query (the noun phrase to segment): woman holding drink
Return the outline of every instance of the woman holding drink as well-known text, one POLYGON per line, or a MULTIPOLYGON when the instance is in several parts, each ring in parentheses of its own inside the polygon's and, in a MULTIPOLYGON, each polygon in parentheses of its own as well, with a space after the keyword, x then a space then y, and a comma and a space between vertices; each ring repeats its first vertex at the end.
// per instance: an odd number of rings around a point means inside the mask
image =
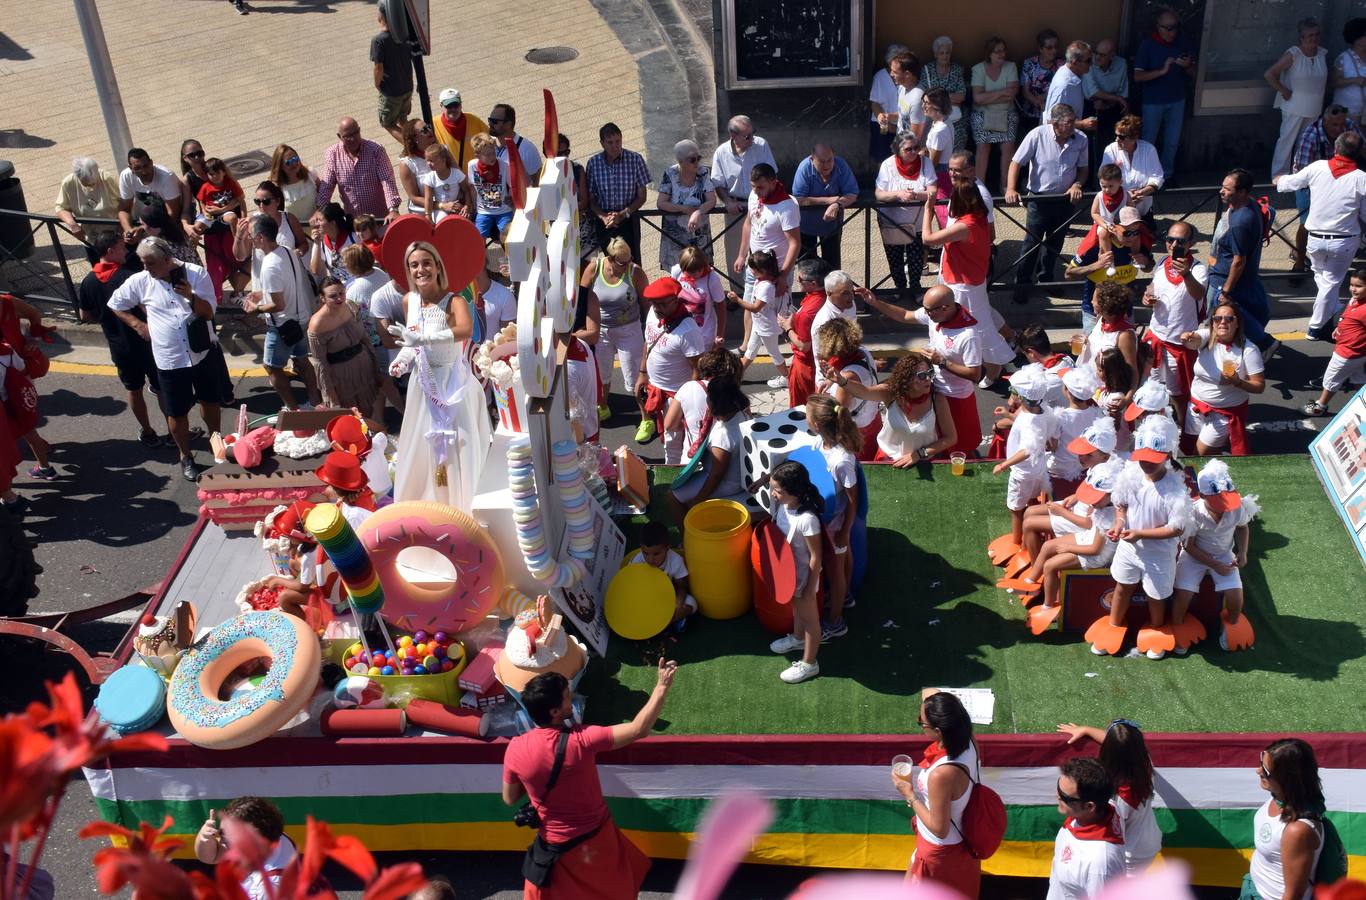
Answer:
POLYGON ((982 868, 963 841, 963 818, 974 784, 980 777, 980 765, 972 733, 972 722, 960 700, 953 694, 937 692, 923 698, 918 723, 932 742, 926 749, 921 768, 910 767, 908 758, 899 757, 894 761, 892 779, 894 786, 914 811, 917 845, 907 876, 911 881, 932 880, 953 888, 970 898, 978 897, 982 868))
POLYGON ((1188 347, 1198 350, 1193 372, 1190 404, 1184 427, 1187 443, 1194 437, 1194 450, 1201 456, 1219 454, 1227 444, 1231 456, 1248 455, 1246 436, 1250 395, 1265 392, 1264 361, 1257 347, 1245 338, 1240 308, 1229 303, 1221 303, 1212 312, 1207 326, 1182 335, 1182 341, 1188 347))

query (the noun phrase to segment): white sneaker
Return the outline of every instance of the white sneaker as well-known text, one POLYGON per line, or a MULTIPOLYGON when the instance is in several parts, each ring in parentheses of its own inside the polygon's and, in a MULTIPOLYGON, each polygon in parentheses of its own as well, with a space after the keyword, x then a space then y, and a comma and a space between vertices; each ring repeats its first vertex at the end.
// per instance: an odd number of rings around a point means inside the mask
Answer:
POLYGON ((1229 651, 1227 640, 1226 630, 1221 626, 1218 642, 1222 650, 1229 651))
POLYGON ((779 375, 769 379, 766 383, 770 388, 777 389, 786 388, 788 385, 788 380, 786 376, 779 375))
POLYGON ((1189 645, 1184 647, 1179 646, 1174 649, 1174 654, 1183 657, 1189 654, 1189 645))
POLYGON ((795 650, 800 649, 804 646, 804 642, 795 637, 795 635, 789 634, 781 637, 773 641, 770 645, 771 651, 777 654, 784 654, 795 650))
POLYGON ((1105 656, 1109 655, 1108 652, 1097 645, 1093 643, 1090 647, 1090 652, 1095 655, 1100 656, 1105 656))
POLYGON ((1164 658, 1167 652, 1163 650, 1148 650, 1145 655, 1149 660, 1160 660, 1164 658))
POLYGON ((780 673, 780 677, 785 683, 794 684, 802 682, 818 676, 820 671, 818 663, 807 663, 801 660, 796 660, 789 667, 780 673))

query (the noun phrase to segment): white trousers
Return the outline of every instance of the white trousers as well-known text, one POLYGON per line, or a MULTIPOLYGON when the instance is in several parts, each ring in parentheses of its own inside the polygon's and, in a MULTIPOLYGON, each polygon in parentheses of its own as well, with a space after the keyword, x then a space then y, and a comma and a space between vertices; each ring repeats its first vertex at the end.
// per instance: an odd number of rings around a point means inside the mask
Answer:
POLYGON ((1317 290, 1312 314, 1308 327, 1317 331, 1325 328, 1344 305, 1341 295, 1341 286, 1346 277, 1360 243, 1360 235, 1341 238, 1321 238, 1310 234, 1307 240, 1306 247, 1309 264, 1313 272, 1317 290))
POLYGON ((643 325, 639 321, 617 326, 602 326, 595 350, 598 369, 605 395, 611 388, 614 359, 620 359, 625 393, 633 396, 635 383, 640 371, 645 348, 643 325))
POLYGON ((1314 121, 1314 117, 1302 117, 1290 114, 1282 110, 1282 119, 1280 131, 1273 153, 1271 176, 1275 177, 1290 172, 1295 147, 1302 130, 1314 121))

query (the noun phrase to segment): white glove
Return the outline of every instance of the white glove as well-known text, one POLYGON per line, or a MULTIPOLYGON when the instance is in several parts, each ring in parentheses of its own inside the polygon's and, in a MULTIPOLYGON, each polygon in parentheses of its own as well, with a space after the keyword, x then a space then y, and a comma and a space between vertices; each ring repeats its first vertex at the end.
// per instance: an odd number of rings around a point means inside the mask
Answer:
POLYGON ((390 334, 399 339, 401 346, 406 348, 421 347, 455 340, 452 332, 449 328, 428 334, 415 330, 406 329, 402 326, 396 325, 390 325, 388 329, 390 334))
POLYGON ((405 346, 399 352, 389 366, 389 371, 392 377, 401 377, 411 370, 413 364, 416 358, 416 349, 410 346, 405 346))

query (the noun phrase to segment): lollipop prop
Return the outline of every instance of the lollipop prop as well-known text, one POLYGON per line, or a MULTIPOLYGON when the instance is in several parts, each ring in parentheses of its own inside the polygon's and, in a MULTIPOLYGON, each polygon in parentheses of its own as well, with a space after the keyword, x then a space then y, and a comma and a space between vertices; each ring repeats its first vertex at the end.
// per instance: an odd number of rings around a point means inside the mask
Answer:
POLYGON ((333 563, 347 592, 353 613, 357 618, 357 627, 364 643, 364 631, 360 627, 359 616, 363 614, 375 615, 382 633, 392 649, 392 640, 377 614, 384 605, 384 594, 377 573, 354 531, 336 506, 329 504, 316 506, 306 517, 305 527, 333 563))

